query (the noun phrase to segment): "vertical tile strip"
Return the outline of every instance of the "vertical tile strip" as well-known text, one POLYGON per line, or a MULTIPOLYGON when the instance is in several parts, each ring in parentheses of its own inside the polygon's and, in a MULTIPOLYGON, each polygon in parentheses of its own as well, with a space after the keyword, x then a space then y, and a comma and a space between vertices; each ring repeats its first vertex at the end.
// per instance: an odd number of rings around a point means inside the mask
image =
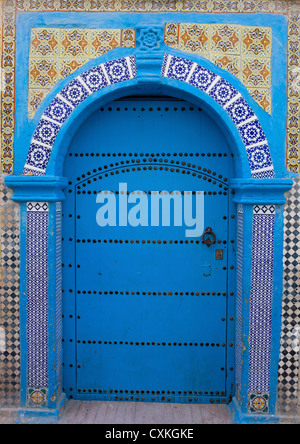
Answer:
POLYGON ((62 363, 61 359, 62 355, 62 271, 61 273, 62 265, 62 250, 61 246, 62 238, 62 224, 61 220, 62 214, 62 206, 61 202, 57 202, 56 205, 56 339, 57 371, 58 397, 61 391, 61 367, 62 363))
POLYGON ((287 159, 287 169, 292 172, 296 173, 300 173, 300 140, 299 136, 300 114, 300 70, 299 66, 300 54, 299 38, 300 28, 300 1, 289 0, 288 5, 288 41, 287 50, 288 64, 287 93, 288 97, 287 108, 287 151, 286 155, 287 159))
POLYGON ((4 173, 11 174, 13 170, 14 156, 13 144, 14 138, 14 130, 15 122, 14 118, 15 106, 15 69, 16 23, 16 0, 5 0, 1 2, 2 14, 2 50, 1 71, 2 75, 1 90, 1 134, 0 138, 1 142, 1 155, 0 159, 1 171, 4 173))
POLYGON ((272 312, 273 274, 274 240, 275 207, 270 205, 257 205, 253 209, 252 263, 250 305, 249 349, 249 379, 248 383, 249 399, 249 409, 250 413, 269 413, 270 368, 271 360, 272 312))
POLYGON ((239 204, 237 209, 238 217, 238 228, 237 239, 238 243, 237 260, 237 297, 236 320, 236 378, 237 396, 239 396, 241 385, 241 367, 242 345, 242 330, 243 314, 242 310, 243 304, 243 296, 242 292, 243 284, 243 216, 243 205, 239 204))
POLYGON ((26 231, 27 251, 26 255, 27 277, 27 402, 28 406, 37 406, 44 407, 47 403, 48 373, 48 282, 48 239, 49 207, 47 202, 27 202, 27 226, 26 231))

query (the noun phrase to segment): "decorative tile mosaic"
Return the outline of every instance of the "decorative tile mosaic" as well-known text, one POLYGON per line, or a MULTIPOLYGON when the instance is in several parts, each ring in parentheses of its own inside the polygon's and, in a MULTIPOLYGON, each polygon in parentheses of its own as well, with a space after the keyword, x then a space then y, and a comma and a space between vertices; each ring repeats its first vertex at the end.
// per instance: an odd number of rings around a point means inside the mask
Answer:
POLYGON ((58 398, 61 391, 62 355, 62 206, 61 202, 57 202, 56 205, 56 345, 57 343, 56 352, 56 367, 57 371, 56 376, 58 385, 57 396, 58 398))
POLYGON ((299 366, 300 344, 300 297, 299 293, 300 283, 300 238, 299 234, 300 230, 300 178, 294 179, 294 188, 287 194, 287 202, 285 212, 285 223, 284 232, 285 244, 283 256, 284 275, 283 280, 282 320, 281 345, 278 378, 278 409, 281 414, 290 415, 300 415, 299 386, 299 366))
MULTIPOLYGON (((76 107, 88 97, 90 93, 86 86, 83 85, 79 80, 80 79, 73 79, 60 93, 60 97, 61 97, 66 100, 64 101, 68 104, 74 109, 76 107)), ((51 146, 52 146, 56 136, 56 134, 54 135, 54 139, 50 145, 51 146)), ((54 127, 52 132, 54 133, 56 128, 57 127, 54 127)), ((44 139, 45 141, 48 139, 44 139)))
POLYGON ((210 57, 211 62, 213 63, 220 68, 226 70, 239 79, 241 79, 241 58, 240 56, 232 55, 212 54, 210 57))
POLYGON ((12 173, 14 160, 13 142, 14 138, 14 123, 15 101, 15 76, 16 34, 16 5, 15 0, 6 0, 2 2, 2 31, 2 50, 1 71, 2 83, 1 94, 1 129, 0 133, 1 145, 1 171, 4 173, 12 173))
POLYGON ((221 68, 228 71, 239 79, 245 85, 256 102, 267 112, 271 114, 271 60, 272 38, 272 29, 265 27, 253 27, 229 24, 210 24, 188 23, 168 23, 165 27, 165 43, 170 46, 185 52, 194 53, 198 54, 208 59, 221 68))
POLYGON ((83 80, 90 90, 90 91, 95 92, 103 88, 109 84, 104 73, 104 72, 100 65, 82 74, 81 76, 83 80))
POLYGON ((136 76, 136 58, 133 56, 110 61, 90 69, 71 81, 59 92, 45 111, 34 133, 32 138, 23 173, 25 175, 44 175, 48 164, 52 148, 59 131, 61 127, 76 107, 86 99, 90 95, 106 86, 126 81, 132 79, 136 76))
MULTIPOLYGON (((300 48, 298 44, 300 19, 300 4, 298 0, 265 0, 261 1, 223 0, 216 2, 206 1, 184 1, 134 0, 109 0, 48 0, 45 5, 44 0, 3 0, 2 5, 3 28, 2 61, 3 72, 1 102, 2 111, 1 116, 2 139, 1 150, 1 164, 3 173, 11 173, 13 169, 13 144, 15 93, 14 88, 15 64, 16 20, 16 11, 45 12, 57 11, 64 12, 157 12, 184 12, 207 13, 264 13, 283 14, 288 17, 288 71, 289 75, 288 86, 288 111, 287 126, 288 130, 287 143, 287 164, 289 171, 300 172, 300 155, 298 130, 299 124, 299 65, 299 54, 300 48)), ((29 113, 33 115, 47 93, 42 89, 36 89, 29 92, 29 113)), ((252 97, 266 109, 270 108, 271 99, 268 95, 269 89, 260 88, 252 90, 252 97)), ((228 70, 236 71, 234 56, 228 55, 220 62, 227 66, 228 70)), ((76 69, 77 63, 72 61, 64 65, 65 74, 68 75, 76 69)), ((168 39, 175 38, 173 30, 173 36, 169 33, 168 39)))
POLYGON ((242 26, 242 52, 245 56, 262 58, 267 57, 271 57, 272 43, 272 32, 270 28, 266 27, 256 27, 242 26))
MULTIPOLYGON (((204 91, 226 110, 237 127, 246 148, 253 177, 264 178, 274 177, 274 171, 267 140, 256 116, 239 92, 228 82, 210 71, 186 59, 165 55, 163 65, 162 75, 166 77, 189 83, 204 91)), ((24 174, 40 175, 44 174, 50 157, 51 150, 61 126, 65 120, 77 106, 96 90, 111 84, 122 82, 133 78, 136 74, 135 57, 127 57, 111 61, 89 70, 71 81, 67 86, 63 88, 46 110, 39 123, 34 133, 25 165, 24 174), (56 108, 58 116, 52 114, 56 108), (50 118, 50 114, 54 119, 50 118)))
POLYGON ((133 48, 136 43, 135 30, 131 29, 97 29, 67 28, 63 29, 57 28, 32 28, 29 57, 29 80, 28 103, 28 113, 30 118, 34 117, 36 111, 44 99, 59 80, 68 76, 90 60, 101 56, 105 54, 109 51, 118 47, 133 48))
POLYGON ((45 0, 17 0, 17 8, 22 11, 55 11, 59 10, 69 12, 73 11, 108 12, 199 12, 208 13, 212 12, 219 13, 235 12, 240 13, 258 12, 273 13, 287 13, 287 2, 283 0, 263 0, 254 2, 252 1, 238 0, 234 1, 230 0, 222 0, 213 2, 208 0, 201 0, 196 2, 192 0, 179 1, 175 0, 108 0, 47 0, 47 4, 45 7, 45 0))
POLYGON ((42 406, 46 405, 46 396, 48 384, 48 355, 49 351, 48 334, 48 232, 48 202, 27 202, 26 238, 27 248, 26 252, 27 286, 27 385, 28 389, 27 394, 27 402, 29 406, 36 405, 42 406))
POLYGON ((272 310, 273 280, 274 229, 275 217, 275 206, 257 205, 253 208, 252 262, 250 302, 249 350, 249 369, 248 382, 249 404, 249 412, 268 413, 268 406, 270 383, 271 343, 272 310))
POLYGON ((28 406, 34 408, 34 407, 38 407, 42 408, 47 406, 48 396, 48 389, 46 388, 40 389, 32 388, 28 388, 27 391, 27 398, 28 406))
POLYGON ((296 173, 300 173, 300 137, 299 133, 300 121, 300 47, 299 43, 300 25, 300 1, 289 1, 288 20, 288 45, 287 49, 288 61, 288 97, 287 136, 287 164, 288 170, 296 173))
POLYGON ((256 116, 251 108, 236 89, 228 82, 202 66, 180 57, 165 55, 162 70, 162 76, 188 83, 205 92, 224 108, 236 126, 240 134, 246 150, 253 179, 254 178, 270 178, 274 177, 274 169, 267 140, 264 132, 256 116))
POLYGON ((242 310, 243 306, 243 295, 242 291, 243 287, 243 225, 244 225, 243 221, 244 217, 243 212, 243 206, 240 204, 238 204, 237 212, 238 216, 238 227, 237 240, 238 244, 237 259, 237 291, 236 314, 236 383, 237 395, 238 397, 240 392, 241 386, 241 373, 242 351, 242 342, 243 314, 242 310))
POLYGON ((269 394, 267 393, 249 393, 249 413, 256 413, 265 414, 269 412, 269 394))
POLYGON ((254 117, 255 115, 253 111, 244 99, 241 97, 227 107, 227 111, 233 121, 236 125, 240 125, 242 124, 249 119, 254 117))
POLYGON ((211 35, 210 52, 215 53, 233 55, 240 55, 241 51, 242 42, 241 40, 243 27, 239 25, 227 25, 229 24, 222 25, 214 24, 210 26, 211 30, 211 35))
POLYGON ((44 116, 49 118, 56 122, 61 126, 64 122, 69 116, 73 110, 72 106, 67 104, 66 101, 61 100, 60 98, 55 98, 49 106, 44 113, 44 116))
POLYGON ((20 242, 20 222, 19 205, 11 201, 12 193, 4 184, 3 176, 0 176, 0 407, 16 407, 19 405, 20 391, 20 321, 19 317, 20 299, 20 242))

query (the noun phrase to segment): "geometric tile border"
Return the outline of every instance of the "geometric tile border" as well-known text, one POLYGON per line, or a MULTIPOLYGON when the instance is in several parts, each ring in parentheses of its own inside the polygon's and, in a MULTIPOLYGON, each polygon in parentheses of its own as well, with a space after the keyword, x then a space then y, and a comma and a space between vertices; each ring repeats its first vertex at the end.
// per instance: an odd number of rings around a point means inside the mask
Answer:
POLYGON ((44 175, 49 161, 51 152, 56 138, 62 126, 66 121, 78 105, 82 103, 85 99, 97 91, 111 85, 133 79, 136 75, 136 66, 135 57, 126 57, 101 64, 83 73, 68 83, 55 97, 45 111, 41 118, 32 138, 23 174, 28 175, 40 176, 44 175))
POLYGON ((252 176, 254 178, 273 178, 275 174, 267 139, 257 117, 246 101, 236 89, 226 80, 198 64, 184 58, 169 55, 165 55, 162 70, 162 76, 167 78, 174 79, 187 83, 203 91, 223 107, 237 128, 244 144, 247 154, 252 176))
POLYGON ((15 112, 15 69, 16 47, 16 0, 9 1, 5 0, 0 7, 2 7, 2 45, 0 45, 0 49, 2 50, 1 71, 1 82, 2 86, 1 91, 1 129, 0 133, 1 143, 1 172, 9 174, 13 172, 14 158, 14 146, 15 112))
POLYGON ((26 247, 26 257, 27 305, 26 309, 27 317, 26 321, 27 325, 26 331, 27 335, 27 403, 29 407, 33 405, 42 407, 47 404, 46 400, 48 383, 48 350, 49 346, 48 329, 48 227, 49 220, 48 213, 48 202, 27 202, 26 247))
POLYGON ((236 313, 236 379, 237 396, 239 399, 241 385, 242 367, 241 363, 242 361, 242 348, 243 344, 242 340, 243 320, 243 230, 244 222, 243 205, 239 204, 237 206, 237 214, 238 218, 237 227, 237 290, 236 313))
POLYGON ((287 151, 286 155, 287 163, 287 169, 292 172, 300 174, 300 137, 299 133, 300 119, 300 49, 299 41, 300 27, 300 2, 295 0, 289 0, 288 2, 288 33, 287 56, 288 67, 287 86, 287 151))
POLYGON ((58 387, 57 396, 60 394, 62 389, 61 385, 62 377, 61 379, 62 359, 62 272, 61 274, 62 266, 62 203, 57 201, 56 206, 56 333, 56 354, 57 370, 56 374, 58 387))
MULTIPOLYGON (((203 91, 217 102, 226 111, 237 128, 246 150, 251 171, 252 178, 273 178, 275 174, 267 139, 256 115, 243 97, 229 82, 207 69, 186 59, 165 54, 163 61, 162 76, 185 82, 203 91)), ((60 129, 78 105, 95 92, 110 85, 132 79, 136 76, 136 58, 132 56, 107 62, 88 70, 71 81, 59 92, 45 111, 38 124, 32 138, 24 169, 23 174, 39 176, 44 175, 48 164, 53 146, 60 129)))
POLYGON ((272 316, 273 294, 273 268, 274 236, 275 206, 256 205, 253 209, 252 259, 251 281, 250 304, 249 349, 249 370, 248 381, 249 403, 249 411, 252 412, 256 409, 257 413, 268 413, 268 396, 270 385, 271 345, 272 316))
POLYGON ((14 88, 15 66, 16 20, 16 13, 25 11, 32 12, 89 12, 93 13, 102 12, 122 12, 126 13, 135 12, 151 12, 155 13, 172 12, 192 12, 199 14, 240 13, 238 14, 268 13, 285 15, 288 19, 288 43, 287 47, 288 61, 288 105, 287 128, 288 132, 287 139, 287 164, 288 170, 296 173, 300 171, 300 141, 297 129, 299 125, 299 110, 300 96, 296 88, 299 83, 300 75, 296 70, 299 65, 300 47, 297 43, 299 38, 300 14, 300 3, 295 0, 266 0, 262 2, 252 2, 224 0, 216 2, 183 2, 175 0, 171 2, 159 2, 151 0, 141 0, 137 2, 130 0, 125 2, 100 0, 67 0, 49 0, 46 6, 44 0, 4 0, 2 4, 3 16, 3 54, 2 58, 3 76, 3 88, 1 96, 2 117, 1 158, 1 170, 5 173, 12 173, 14 159, 13 146, 15 94, 14 88))

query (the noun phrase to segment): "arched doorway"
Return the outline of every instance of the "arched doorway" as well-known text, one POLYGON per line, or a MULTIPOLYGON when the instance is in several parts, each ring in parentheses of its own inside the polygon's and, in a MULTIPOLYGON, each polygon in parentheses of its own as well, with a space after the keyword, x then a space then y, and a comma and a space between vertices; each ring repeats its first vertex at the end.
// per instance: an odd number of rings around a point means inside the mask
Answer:
POLYGON ((64 175, 69 180, 63 207, 63 330, 64 368, 63 387, 68 397, 79 399, 99 399, 168 402, 213 403, 228 403, 234 395, 234 365, 235 299, 236 210, 229 182, 235 176, 233 155, 223 134, 213 119, 197 105, 169 97, 140 96, 121 99, 99 108, 79 128, 71 143, 65 160, 64 175))
MULTIPOLYGON (((61 202, 65 197, 63 190, 69 181, 62 177, 65 159, 71 138, 85 119, 109 101, 133 94, 169 94, 189 100, 202 107, 222 129, 234 154, 235 176, 230 183, 235 192, 234 201, 238 205, 237 270, 235 281, 229 279, 236 287, 236 338, 227 336, 227 344, 236 354, 235 398, 231 404, 237 422, 258 420, 276 421, 276 371, 279 349, 278 333, 280 326, 282 275, 282 217, 285 191, 291 188, 292 180, 276 175, 267 135, 264 130, 269 124, 238 81, 206 61, 193 56, 189 59, 182 58, 182 54, 175 50, 170 54, 136 51, 136 55, 123 57, 124 53, 116 49, 113 61, 110 55, 103 56, 101 65, 96 61, 81 69, 79 75, 65 80, 50 94, 36 119, 30 142, 25 133, 24 143, 29 145, 28 153, 24 150, 23 174, 6 177, 6 182, 15 192, 13 200, 20 202, 22 226, 21 235, 21 347, 23 351, 21 358, 22 375, 21 382, 21 414, 32 414, 32 408, 39 415, 56 418, 66 399, 62 392, 61 351, 61 320, 60 316, 61 296, 61 202)), ((64 323, 75 323, 75 313, 68 313, 64 323)), ((234 263, 228 263, 229 269, 235 277, 234 263)), ((121 146, 128 141, 124 130, 121 146)), ((66 362, 70 370, 77 362, 66 362)), ((70 344, 74 343, 74 337, 64 339, 70 344)), ((67 268, 70 273, 74 265, 69 262, 67 268)), ((91 386, 84 389, 93 391, 97 388, 91 386)), ((214 246, 205 246, 212 253, 214 246)), ((234 212, 228 211, 228 216, 235 216, 234 212)))

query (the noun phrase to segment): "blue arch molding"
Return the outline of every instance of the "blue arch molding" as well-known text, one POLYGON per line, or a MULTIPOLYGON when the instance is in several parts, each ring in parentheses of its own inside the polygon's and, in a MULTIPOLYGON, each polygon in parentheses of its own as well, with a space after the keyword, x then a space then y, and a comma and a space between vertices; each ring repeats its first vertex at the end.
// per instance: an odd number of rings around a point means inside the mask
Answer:
MULTIPOLYGON (((212 71, 192 61, 182 57, 165 54, 163 60, 161 75, 166 78, 177 80, 193 86, 206 94, 226 111, 239 133, 247 155, 252 178, 257 179, 275 178, 274 168, 267 139, 257 116, 239 91, 226 80, 212 71)), ((24 175, 45 176, 54 143, 59 132, 74 110, 88 97, 94 93, 109 86, 138 78, 136 56, 128 56, 103 63, 84 72, 71 81, 58 93, 44 112, 36 128, 32 137, 23 173, 24 175)))

